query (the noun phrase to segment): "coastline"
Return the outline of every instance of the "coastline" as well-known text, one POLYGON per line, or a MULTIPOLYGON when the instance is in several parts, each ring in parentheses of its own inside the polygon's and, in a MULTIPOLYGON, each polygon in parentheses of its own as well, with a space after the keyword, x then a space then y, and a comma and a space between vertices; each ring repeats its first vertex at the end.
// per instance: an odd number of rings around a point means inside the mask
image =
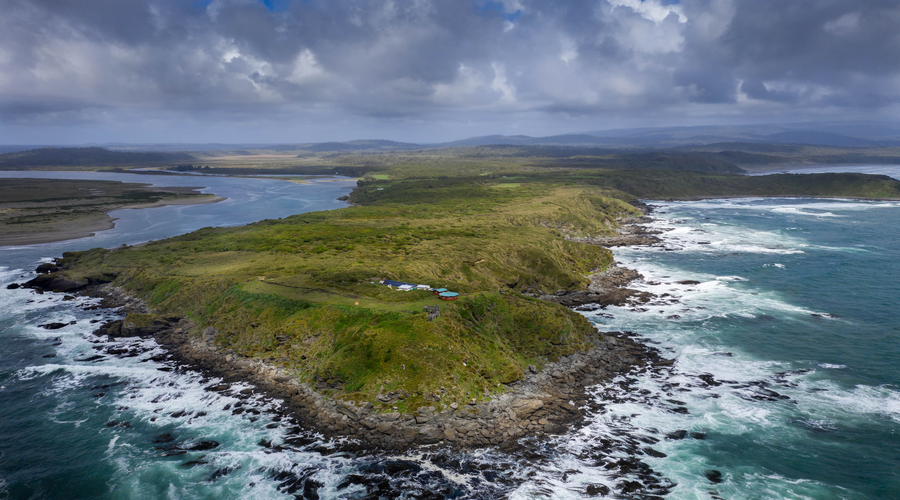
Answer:
MULTIPOLYGON (((503 391, 483 402, 455 405, 440 411, 433 406, 406 413, 376 413, 371 403, 361 406, 335 401, 320 394, 308 384, 297 381, 290 373, 261 361, 242 357, 213 343, 216 331, 208 326, 201 334, 190 320, 174 317, 156 318, 149 324, 138 326, 119 319, 103 325, 93 333, 111 338, 152 337, 167 351, 166 358, 180 368, 199 371, 208 377, 222 380, 205 388, 211 391, 230 391, 232 382, 244 381, 254 384, 254 392, 283 401, 283 414, 298 425, 330 437, 355 439, 364 447, 392 450, 403 450, 415 446, 438 444, 464 449, 486 446, 516 447, 519 439, 565 433, 584 424, 584 409, 592 403, 586 388, 632 373, 661 369, 675 362, 661 358, 659 351, 635 340, 630 332, 597 332, 590 340, 591 348, 547 363, 540 371, 530 366, 523 379, 507 384, 503 391)), ((607 305, 650 301, 653 295, 625 288, 630 281, 642 278, 641 274, 613 265, 606 272, 594 274, 587 290, 540 297, 570 307, 588 304, 607 305)), ((153 314, 142 301, 106 283, 81 284, 57 278, 52 273, 40 275, 25 285, 39 290, 72 293, 101 298, 101 307, 115 309, 124 314, 153 314)), ((634 227, 647 219, 642 217, 623 220, 621 232, 625 234, 640 233, 634 227)), ((379 402, 390 403, 399 400, 403 394, 379 394, 379 402)), ((646 234, 629 244, 647 244, 646 234)))
POLYGON ((735 199, 758 198, 807 199, 830 199, 856 201, 900 201, 900 198, 874 198, 841 196, 815 195, 731 195, 729 196, 700 196, 672 197, 659 200, 667 202, 686 201, 719 200, 735 199))
MULTIPOLYGON (((286 371, 258 360, 241 357, 214 344, 215 330, 208 328, 198 337, 189 334, 194 324, 182 318, 158 318, 151 325, 140 327, 118 320, 102 325, 94 334, 111 338, 152 337, 167 351, 167 359, 179 367, 202 372, 206 377, 222 380, 205 387, 210 391, 230 391, 232 382, 250 382, 254 387, 252 392, 282 400, 283 413, 296 424, 329 437, 358 439, 361 446, 396 451, 419 445, 442 444, 464 449, 485 446, 514 447, 519 438, 563 433, 583 423, 583 408, 591 401, 584 389, 619 376, 670 366, 675 362, 663 359, 657 350, 634 340, 631 333, 613 332, 598 333, 591 341, 592 348, 546 364, 542 370, 530 370, 524 379, 508 384, 505 391, 487 401, 439 411, 431 407, 408 413, 374 413, 371 404, 360 406, 328 399, 305 383, 299 382, 286 371)), ((142 302, 113 287, 102 285, 86 291, 87 295, 103 298, 103 307, 117 307, 130 313, 148 313, 142 302)), ((381 401, 389 402, 401 395, 386 394, 381 401)))
MULTIPOLYGON (((63 222, 66 229, 26 233, 8 233, 2 234, 2 242, 0 248, 8 246, 20 246, 60 242, 93 236, 98 232, 115 228, 115 221, 119 219, 109 216, 109 212, 126 209, 140 209, 179 205, 196 205, 217 203, 228 199, 210 194, 196 197, 179 199, 163 200, 156 202, 114 207, 104 213, 95 217, 87 217, 63 222)), ((169 188, 170 191, 177 188, 169 188)))

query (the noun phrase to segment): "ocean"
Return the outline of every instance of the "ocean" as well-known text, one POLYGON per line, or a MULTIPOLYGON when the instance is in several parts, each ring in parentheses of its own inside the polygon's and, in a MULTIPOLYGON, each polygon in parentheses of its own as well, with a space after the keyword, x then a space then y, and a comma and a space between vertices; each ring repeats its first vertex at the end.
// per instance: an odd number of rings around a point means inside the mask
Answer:
MULTIPOLYGON (((625 376, 592 389, 599 404, 582 428, 546 441, 526 441, 524 450, 509 454, 490 449, 461 454, 435 445, 404 455, 365 452, 292 426, 275 401, 247 392, 242 384, 225 391, 212 390, 219 382, 168 366, 152 339, 113 343, 90 334, 98 323, 116 317, 107 310, 85 310, 91 300, 5 289, 8 283, 24 281, 36 265, 68 250, 146 241, 209 225, 250 223, 249 208, 264 200, 270 217, 343 206, 335 201, 351 182, 298 185, 279 181, 127 176, 164 185, 210 185, 208 191, 231 199, 217 205, 122 211, 120 227, 93 238, 0 251, 0 499, 139 498, 576 498, 611 496, 630 498, 715 499, 801 498, 820 499, 888 499, 900 497, 900 329, 897 306, 900 293, 900 202, 756 198, 656 203, 652 227, 663 231, 664 246, 616 248, 616 260, 646 277, 632 286, 658 295, 651 303, 583 312, 603 331, 629 331, 677 361, 671 369, 625 376), (37 326, 52 322, 68 324, 55 331, 37 326), (176 214, 181 225, 171 230, 165 222, 176 214)), ((900 176, 900 167, 841 167, 852 170, 900 176)))

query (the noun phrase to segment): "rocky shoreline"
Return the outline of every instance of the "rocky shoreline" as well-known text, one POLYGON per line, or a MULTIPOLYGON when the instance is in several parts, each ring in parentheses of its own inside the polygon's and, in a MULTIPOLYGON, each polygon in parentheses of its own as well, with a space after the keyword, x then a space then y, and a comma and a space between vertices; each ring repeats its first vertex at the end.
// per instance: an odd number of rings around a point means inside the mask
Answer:
MULTIPOLYGON (((231 383, 242 381, 254 385, 254 391, 283 401, 282 408, 298 425, 331 437, 348 437, 358 439, 365 445, 390 450, 402 450, 414 446, 440 443, 460 448, 489 446, 512 447, 521 437, 564 433, 582 420, 583 407, 590 402, 586 388, 622 375, 671 365, 673 361, 662 359, 656 350, 636 341, 628 333, 612 332, 595 336, 592 349, 561 358, 527 374, 525 379, 508 385, 506 391, 488 401, 439 411, 432 407, 405 414, 374 412, 371 404, 358 407, 328 399, 279 368, 223 350, 212 342, 216 331, 208 327, 198 339, 188 333, 195 325, 181 318, 157 318, 151 325, 137 326, 120 319, 104 324, 94 334, 110 338, 153 337, 168 353, 168 360, 181 367, 198 371, 221 382, 211 384, 206 390, 229 391, 231 383)), ((140 314, 149 312, 140 301, 109 285, 88 287, 81 293, 102 297, 103 307, 118 307, 122 313, 140 314)))
MULTIPOLYGON (((634 340, 633 334, 616 332, 598 333, 591 340, 592 348, 546 364, 540 371, 530 367, 524 379, 508 384, 503 392, 487 401, 456 405, 440 410, 433 406, 402 414, 376 412, 371 402, 359 407, 327 398, 281 369, 222 349, 213 342, 216 331, 207 327, 198 337, 196 325, 185 319, 156 317, 150 324, 135 325, 119 319, 103 325, 94 334, 111 338, 152 337, 166 349, 168 360, 183 368, 199 371, 208 377, 222 380, 206 388, 211 391, 227 391, 235 381, 249 382, 255 387, 251 390, 283 401, 282 410, 298 425, 331 437, 347 437, 359 440, 362 445, 391 450, 401 450, 420 445, 443 444, 462 449, 487 446, 514 447, 522 437, 565 433, 582 422, 584 408, 592 402, 585 388, 625 375, 671 365, 675 361, 663 359, 657 350, 634 340)), ((650 301, 653 295, 625 288, 628 283, 642 277, 639 273, 615 265, 592 276, 587 290, 544 295, 540 298, 570 307, 587 304, 608 305, 650 301)), ((124 314, 147 314, 152 313, 140 300, 107 283, 76 283, 54 275, 57 266, 47 263, 37 270, 44 273, 24 285, 39 292, 48 291, 75 293, 102 298, 100 307, 113 308, 124 314)), ((634 227, 645 219, 624 221, 634 227)), ((627 230, 627 234, 640 235, 639 231, 627 230)))

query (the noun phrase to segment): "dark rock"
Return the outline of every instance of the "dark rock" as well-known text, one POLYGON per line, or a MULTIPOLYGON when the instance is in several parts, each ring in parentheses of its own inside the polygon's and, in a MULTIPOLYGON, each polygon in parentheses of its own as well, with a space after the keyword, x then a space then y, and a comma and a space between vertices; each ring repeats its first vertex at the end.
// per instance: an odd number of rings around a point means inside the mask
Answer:
POLYGON ((11 290, 21 288, 21 285, 17 283, 8 284, 6 288, 11 290))
POLYGON ((100 360, 105 359, 105 357, 101 355, 95 355, 85 358, 78 358, 74 360, 77 362, 92 362, 100 360))
POLYGON ((707 435, 706 433, 698 432, 691 432, 690 434, 691 438, 701 440, 705 440, 707 435))
POLYGON ((40 327, 49 330, 53 330, 60 329, 74 323, 68 323, 52 322, 50 323, 49 323, 38 325, 40 327))
POLYGON ((158 435, 151 440, 152 443, 168 443, 174 440, 176 438, 169 433, 166 433, 158 435))
POLYGON ((708 480, 715 484, 720 483, 723 481, 722 473, 717 470, 708 470, 704 473, 708 480))
POLYGON ((369 482, 366 477, 359 475, 354 474, 346 475, 336 487, 338 491, 345 489, 352 485, 361 485, 365 486, 369 482))
POLYGON ((323 484, 318 482, 311 479, 307 479, 304 484, 303 491, 303 500, 319 500, 318 489, 324 486, 323 484))
POLYGON ((643 484, 637 481, 623 481, 619 486, 621 492, 627 494, 634 493, 638 492, 643 489, 643 484))
POLYGON ((212 440, 205 440, 196 442, 184 444, 180 448, 191 451, 205 451, 213 449, 218 447, 221 444, 212 440))
POLYGON ((219 469, 215 471, 207 477, 207 482, 213 482, 227 475, 237 469, 230 467, 225 467, 219 469))
POLYGON ((664 458, 668 456, 665 453, 661 452, 649 447, 646 447, 642 450, 648 455, 658 458, 664 458))
POLYGON ((578 291, 569 293, 565 296, 545 295, 539 297, 543 300, 560 304, 566 307, 573 307, 582 306, 586 304, 596 304, 596 307, 601 308, 612 305, 616 306, 627 305, 630 301, 646 302, 652 299, 653 294, 636 290, 623 288, 619 288, 607 292, 599 293, 592 293, 585 291, 578 291))
POLYGON ((84 289, 89 284, 86 282, 77 282, 69 280, 65 278, 49 274, 39 274, 39 275, 23 284, 22 286, 29 288, 33 288, 37 291, 72 292, 84 289))
POLYGON ((59 270, 58 265, 51 263, 42 263, 34 270, 38 273, 44 274, 45 273, 55 272, 59 270))
POLYGON ((681 280, 676 282, 677 284, 686 285, 697 285, 701 283, 700 281, 692 280, 681 280))
POLYGON ((610 491, 609 487, 605 485, 597 485, 591 484, 586 487, 585 493, 590 496, 605 496, 609 495, 610 491))
POLYGON ((677 430, 670 433, 666 434, 666 438, 674 440, 679 440, 683 439, 687 436, 688 432, 689 431, 683 430, 677 430))
POLYGON ((194 460, 192 461, 186 462, 181 464, 181 467, 188 468, 193 467, 199 465, 205 465, 209 463, 209 462, 201 460, 194 460))

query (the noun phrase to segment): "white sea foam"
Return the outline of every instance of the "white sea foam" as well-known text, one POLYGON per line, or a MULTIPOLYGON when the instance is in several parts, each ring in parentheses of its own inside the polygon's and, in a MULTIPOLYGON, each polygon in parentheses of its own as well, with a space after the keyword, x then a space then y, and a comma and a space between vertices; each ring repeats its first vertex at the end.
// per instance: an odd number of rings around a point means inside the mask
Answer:
MULTIPOLYGON (((54 404, 46 418, 59 425, 83 432, 99 432, 107 437, 103 451, 107 461, 119 470, 110 486, 120 498, 156 498, 161 484, 167 484, 170 498, 238 497, 254 499, 293 498, 279 489, 279 481, 271 477, 279 471, 316 481, 320 498, 341 498, 365 494, 365 486, 353 485, 337 489, 343 480, 368 462, 393 458, 358 458, 322 450, 335 449, 336 442, 303 433, 321 448, 298 445, 273 449, 260 446, 260 442, 280 443, 294 435, 289 423, 272 421, 281 402, 258 395, 237 395, 248 384, 234 383, 228 391, 215 392, 204 389, 222 382, 190 371, 172 370, 163 362, 150 359, 165 352, 153 339, 109 339, 95 337, 91 332, 98 324, 88 322, 92 318, 107 320, 117 317, 107 312, 96 316, 77 307, 95 303, 91 300, 62 301, 57 294, 36 295, 31 290, 0 290, 0 328, 30 338, 56 354, 45 363, 24 367, 12 375, 18 381, 42 379, 41 396, 54 404), (151 436, 167 432, 173 434, 175 443, 188 443, 211 439, 221 444, 213 449, 165 459, 146 435, 135 435, 136 428, 151 436), (55 321, 76 323, 57 330, 47 330, 34 325, 55 321), (112 412, 110 423, 129 422, 127 427, 96 422, 98 410, 101 415, 112 412), (122 357, 105 352, 111 347, 140 353, 135 356, 122 357), (180 464, 201 458, 204 463, 186 468, 180 464), (232 414, 238 403, 249 410, 240 415, 232 414), (103 356, 90 362, 91 356, 103 356)), ((461 472, 431 463, 427 457, 411 457, 423 468, 424 483, 413 477, 390 479, 395 492, 426 490, 439 480, 475 495, 496 496, 490 492, 503 487, 484 480, 478 463, 492 463, 498 460, 490 455, 469 454, 465 458, 473 462, 472 472, 461 472)), ((14 271, 6 270, 8 279, 14 271)))
MULTIPOLYGON (((778 207, 770 209, 773 212, 795 215, 800 215, 818 217, 847 217, 844 215, 839 215, 828 211, 822 212, 813 212, 796 207, 778 207)), ((804 205, 805 209, 809 205, 804 205)))
MULTIPOLYGON (((756 287, 744 277, 689 273, 657 263, 647 250, 624 248, 613 250, 618 261, 642 273, 646 279, 629 286, 667 297, 634 307, 612 307, 583 314, 610 330, 633 330, 647 335, 667 355, 678 359, 667 377, 639 376, 635 387, 617 392, 620 402, 609 402, 609 391, 616 392, 615 383, 597 388, 597 396, 604 409, 592 417, 588 427, 568 438, 564 448, 575 456, 588 450, 599 439, 610 439, 625 432, 635 435, 645 433, 657 439, 679 429, 729 436, 753 435, 759 440, 782 444, 807 440, 807 431, 832 432, 840 426, 882 417, 900 422, 900 393, 893 387, 856 386, 849 389, 812 371, 797 370, 794 363, 763 360, 719 342, 717 326, 706 322, 729 317, 772 317, 782 321, 808 321, 810 315, 834 319, 832 315, 791 304, 776 292, 756 287), (674 405, 682 405, 689 413, 671 414, 674 405), (680 285, 682 280, 696 280, 700 284, 680 285)), ((707 441, 687 439, 661 440, 651 446, 669 456, 665 458, 640 457, 645 462, 679 484, 671 495, 678 498, 708 498, 712 489, 724 498, 818 498, 835 491, 836 486, 749 470, 723 470, 723 482, 711 487, 703 472, 716 466, 702 461, 707 441)), ((814 247, 800 237, 802 233, 756 231, 723 224, 693 221, 679 213, 679 227, 663 236, 682 252, 709 253, 743 250, 749 253, 802 252, 806 250, 859 251, 855 249, 814 247)), ((790 206, 743 206, 748 200, 731 203, 733 209, 775 213, 781 216, 834 216, 845 210, 863 210, 886 207, 898 208, 900 204, 838 202, 804 205, 801 212, 790 206)), ((582 467, 579 482, 610 484, 615 481, 607 471, 589 464, 582 467)), ((540 471, 537 478, 521 489, 521 498, 539 496, 537 485, 548 483, 548 476, 559 477, 559 473, 540 471)), ((845 370, 844 364, 811 363, 823 370, 845 370)), ((671 227, 672 219, 653 223, 656 228, 671 227)), ((763 266, 787 270, 787 266, 777 261, 763 266)), ((724 203, 710 202, 710 208, 721 208, 724 203)), ((568 493, 558 493, 553 498, 565 498, 568 493)))

